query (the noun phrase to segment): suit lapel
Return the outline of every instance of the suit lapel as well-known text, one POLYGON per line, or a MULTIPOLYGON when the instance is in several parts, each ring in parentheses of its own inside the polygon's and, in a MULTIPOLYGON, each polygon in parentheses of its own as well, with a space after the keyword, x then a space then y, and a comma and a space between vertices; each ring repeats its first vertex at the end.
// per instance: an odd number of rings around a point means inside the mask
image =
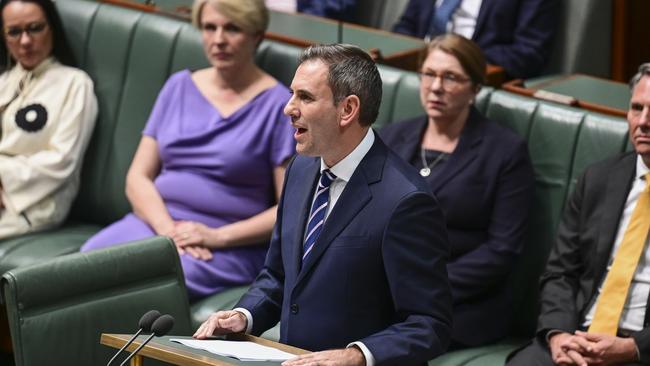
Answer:
POLYGON ((368 186, 373 183, 381 180, 382 169, 386 158, 387 149, 381 140, 375 135, 376 140, 372 147, 357 167, 350 180, 346 185, 334 208, 330 213, 316 242, 311 252, 307 257, 298 276, 296 283, 297 286, 308 274, 313 268, 334 239, 338 236, 368 202, 372 197, 370 190, 368 186))
POLYGON ((304 235, 304 232, 311 207, 316 182, 320 175, 320 159, 316 158, 309 163, 303 171, 303 176, 297 179, 302 183, 292 188, 297 190, 293 193, 298 199, 297 206, 300 210, 298 215, 296 231, 294 230, 292 254, 294 267, 294 273, 298 274, 301 270, 304 235))
POLYGON ((474 32, 472 36, 472 40, 476 40, 476 36, 482 33, 482 29, 486 22, 488 15, 489 10, 497 5, 492 4, 492 3, 499 0, 483 0, 480 7, 476 24, 474 32))
POLYGON ((629 193, 636 169, 636 154, 631 154, 624 157, 622 161, 614 166, 608 179, 607 186, 603 199, 603 216, 600 224, 596 252, 596 263, 595 267, 597 271, 592 291, 592 297, 596 292, 606 271, 607 265, 618 229, 626 200, 629 193))
POLYGON ((434 194, 452 178, 464 170, 466 166, 476 159, 478 154, 478 147, 482 141, 484 130, 482 123, 482 118, 474 108, 472 108, 466 124, 461 134, 458 144, 448 160, 445 164, 443 169, 433 182, 432 187, 434 194))
POLYGON ((426 115, 405 126, 400 132, 400 136, 390 147, 393 151, 405 161, 410 163, 411 160, 415 155, 421 145, 422 137, 426 129, 428 121, 426 115))

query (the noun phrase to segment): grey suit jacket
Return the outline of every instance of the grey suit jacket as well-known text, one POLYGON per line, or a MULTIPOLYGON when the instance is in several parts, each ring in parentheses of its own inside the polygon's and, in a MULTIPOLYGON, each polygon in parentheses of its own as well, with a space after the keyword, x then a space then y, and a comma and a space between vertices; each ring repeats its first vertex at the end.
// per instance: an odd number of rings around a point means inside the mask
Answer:
MULTIPOLYGON (((548 330, 557 329, 572 332, 578 329, 597 294, 598 287, 606 273, 607 265, 625 203, 635 175, 637 153, 625 153, 590 166, 579 180, 575 190, 568 202, 558 230, 557 240, 549 258, 545 272, 541 278, 541 310, 538 325, 538 336, 544 337, 548 330)), ((642 363, 650 363, 650 318, 647 311, 644 323, 644 329, 632 335, 639 349, 642 363)))

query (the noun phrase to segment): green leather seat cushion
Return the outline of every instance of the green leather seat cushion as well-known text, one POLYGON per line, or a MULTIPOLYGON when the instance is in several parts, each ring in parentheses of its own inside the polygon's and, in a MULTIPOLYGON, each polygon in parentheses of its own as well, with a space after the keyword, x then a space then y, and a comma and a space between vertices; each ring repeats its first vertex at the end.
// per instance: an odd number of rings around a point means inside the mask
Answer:
POLYGON ((42 262, 52 258, 67 254, 78 252, 82 244, 95 233, 101 229, 101 226, 92 224, 71 222, 64 225, 63 227, 43 232, 34 233, 4 240, 0 242, 0 273, 3 273, 14 268, 42 262))

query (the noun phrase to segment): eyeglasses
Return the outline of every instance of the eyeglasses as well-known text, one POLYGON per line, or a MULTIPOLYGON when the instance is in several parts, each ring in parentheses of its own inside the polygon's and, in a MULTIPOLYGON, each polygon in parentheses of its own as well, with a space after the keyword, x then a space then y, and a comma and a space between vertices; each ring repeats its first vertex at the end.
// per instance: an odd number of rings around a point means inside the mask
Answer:
POLYGON ((37 22, 31 23, 24 27, 25 28, 16 26, 12 27, 8 27, 4 29, 4 34, 8 40, 16 41, 21 37, 23 33, 27 33, 31 37, 39 35, 43 33, 47 27, 47 22, 43 21, 44 22, 37 22))
POLYGON ((428 71, 419 73, 422 86, 427 87, 431 87, 435 79, 440 78, 441 88, 448 91, 457 89, 465 83, 469 81, 470 79, 457 74, 452 72, 443 72, 439 74, 432 71, 428 71))

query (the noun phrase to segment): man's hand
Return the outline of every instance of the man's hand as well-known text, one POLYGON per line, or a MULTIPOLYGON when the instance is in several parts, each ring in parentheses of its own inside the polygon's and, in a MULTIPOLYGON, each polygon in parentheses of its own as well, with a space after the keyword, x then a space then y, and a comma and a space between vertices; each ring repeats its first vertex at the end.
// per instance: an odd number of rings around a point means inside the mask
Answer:
POLYGON ((213 314, 198 328, 193 337, 199 339, 205 339, 211 336, 224 334, 241 332, 245 330, 247 325, 247 319, 245 315, 238 311, 231 310, 233 311, 220 311, 213 314))
POLYGON ((550 336, 549 341, 549 346, 553 362, 557 365, 570 365, 587 366, 587 361, 582 356, 581 352, 591 348, 588 342, 582 338, 565 332, 559 332, 550 336))
POLYGON ((576 331, 576 337, 579 337, 592 344, 592 350, 584 355, 590 365, 610 365, 637 361, 637 347, 633 338, 623 338, 609 335, 599 334, 592 334, 580 331, 576 331))
POLYGON ((350 347, 343 349, 333 350, 311 353, 299 356, 295 358, 286 361, 282 363, 282 366, 365 366, 365 357, 359 348, 355 347, 350 347))

